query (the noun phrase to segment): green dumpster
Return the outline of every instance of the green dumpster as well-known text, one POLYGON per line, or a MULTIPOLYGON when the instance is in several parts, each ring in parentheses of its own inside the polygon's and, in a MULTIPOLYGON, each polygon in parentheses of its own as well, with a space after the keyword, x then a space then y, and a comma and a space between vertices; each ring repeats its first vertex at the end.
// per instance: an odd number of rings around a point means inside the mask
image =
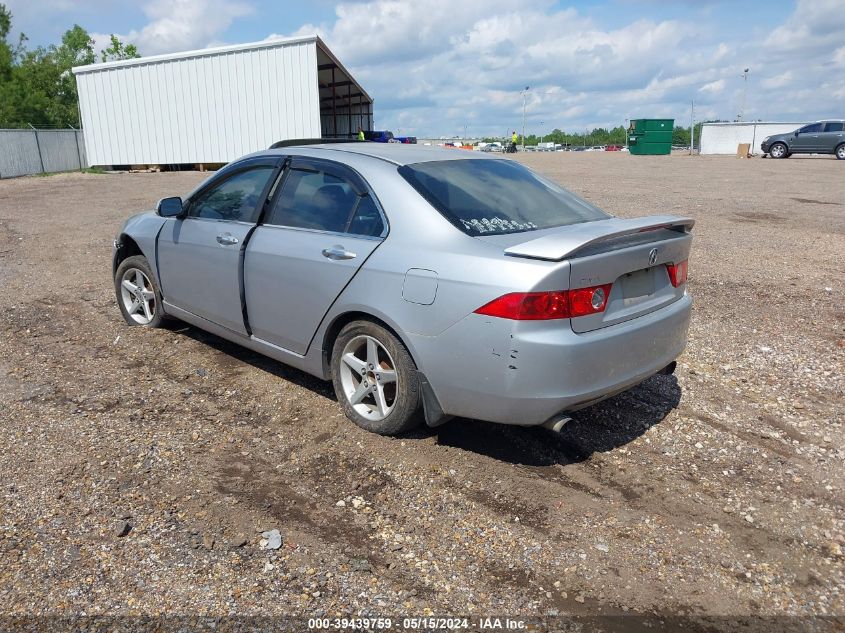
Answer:
POLYGON ((671 153, 671 149, 674 119, 635 119, 630 122, 628 133, 628 142, 630 153, 640 155, 663 155, 671 153))

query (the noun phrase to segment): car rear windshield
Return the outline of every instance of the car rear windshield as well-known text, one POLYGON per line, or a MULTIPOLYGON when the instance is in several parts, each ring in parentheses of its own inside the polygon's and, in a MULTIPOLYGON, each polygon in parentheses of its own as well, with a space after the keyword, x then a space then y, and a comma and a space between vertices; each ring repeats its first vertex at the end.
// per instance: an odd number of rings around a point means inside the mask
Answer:
POLYGON ((399 173, 442 214, 457 227, 469 235, 492 235, 520 232, 562 226, 610 217, 597 208, 510 159, 463 159, 425 162, 406 165, 399 168, 399 173))

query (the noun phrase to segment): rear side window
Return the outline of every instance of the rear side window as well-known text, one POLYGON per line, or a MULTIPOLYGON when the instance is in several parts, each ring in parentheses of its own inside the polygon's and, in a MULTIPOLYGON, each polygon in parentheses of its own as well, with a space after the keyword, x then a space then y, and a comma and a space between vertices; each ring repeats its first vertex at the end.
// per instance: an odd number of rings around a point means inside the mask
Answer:
POLYGON ((843 131, 843 122, 827 122, 825 130, 827 132, 839 132, 843 131))
POLYGON ((341 233, 345 232, 367 236, 380 236, 385 228, 381 214, 369 195, 359 195, 351 183, 339 176, 318 170, 292 168, 284 182, 277 202, 266 224, 298 228, 303 228, 341 233))
POLYGON ((344 232, 348 224, 357 197, 351 186, 340 178, 318 171, 309 171, 292 169, 283 184, 279 199, 268 223, 277 225, 337 232, 344 232))
POLYGON ((348 232, 355 235, 370 236, 374 237, 383 235, 385 227, 382 217, 371 196, 367 195, 360 198, 359 202, 349 226, 348 232))
POLYGON ((603 219, 610 217, 597 208, 514 161, 503 159, 466 159, 417 163, 399 167, 399 173, 442 214, 457 227, 469 235, 492 235, 528 231, 603 219))

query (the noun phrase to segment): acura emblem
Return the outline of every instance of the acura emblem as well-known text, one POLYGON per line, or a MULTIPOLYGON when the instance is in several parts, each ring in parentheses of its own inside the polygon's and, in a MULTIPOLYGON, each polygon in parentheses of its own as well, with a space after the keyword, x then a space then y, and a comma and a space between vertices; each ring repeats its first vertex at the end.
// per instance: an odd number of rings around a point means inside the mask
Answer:
POLYGON ((653 248, 649 253, 648 261, 650 266, 652 266, 656 263, 657 259, 657 254, 658 252, 657 248, 653 248))

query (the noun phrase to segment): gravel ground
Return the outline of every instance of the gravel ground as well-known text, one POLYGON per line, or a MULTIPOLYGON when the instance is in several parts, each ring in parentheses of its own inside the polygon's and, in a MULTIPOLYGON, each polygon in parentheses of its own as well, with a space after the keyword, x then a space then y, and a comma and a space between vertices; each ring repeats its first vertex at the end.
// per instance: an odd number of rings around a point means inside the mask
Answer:
POLYGON ((518 157, 617 216, 677 212, 697 219, 688 287, 696 300, 689 344, 674 377, 656 376, 631 391, 580 412, 561 434, 462 420, 396 440, 368 434, 346 421, 329 385, 180 323, 155 331, 125 326, 116 306, 110 276, 110 240, 127 214, 196 185, 203 173, 71 174, 0 181, 0 447, 0 613, 7 615, 377 615, 600 615, 634 613, 688 616, 845 616, 843 377, 845 373, 845 269, 845 164, 824 158, 754 159, 559 153, 518 157))

